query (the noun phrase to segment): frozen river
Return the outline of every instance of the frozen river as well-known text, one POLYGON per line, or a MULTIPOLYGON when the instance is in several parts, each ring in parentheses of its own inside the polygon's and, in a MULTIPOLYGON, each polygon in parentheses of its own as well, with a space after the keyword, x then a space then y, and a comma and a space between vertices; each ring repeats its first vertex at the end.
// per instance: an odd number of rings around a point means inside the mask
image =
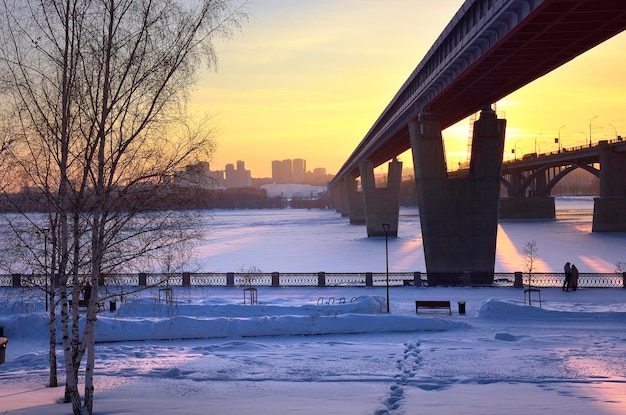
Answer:
MULTIPOLYGON (((385 238, 367 238, 364 225, 350 225, 348 219, 333 210, 315 210, 285 209, 281 210, 217 210, 208 225, 208 239, 197 251, 196 263, 190 266, 192 271, 215 272, 236 272, 244 268, 255 266, 264 272, 385 272, 385 238)), ((551 220, 501 221, 499 225, 496 258, 496 272, 513 272, 522 270, 525 263, 522 252, 524 245, 533 239, 537 243, 539 260, 535 268, 535 272, 562 272, 562 266, 567 261, 575 263, 581 272, 614 272, 618 262, 626 262, 626 233, 592 233, 593 198, 588 197, 556 198, 557 219, 551 220)), ((425 266, 418 209, 414 208, 402 208, 400 214, 398 238, 389 238, 389 272, 425 271, 425 266)))

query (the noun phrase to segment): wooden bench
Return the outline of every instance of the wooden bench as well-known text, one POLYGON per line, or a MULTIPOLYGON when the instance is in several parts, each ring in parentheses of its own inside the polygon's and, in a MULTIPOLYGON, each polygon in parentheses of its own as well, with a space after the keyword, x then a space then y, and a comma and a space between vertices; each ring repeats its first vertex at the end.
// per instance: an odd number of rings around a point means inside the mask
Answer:
POLYGON ((416 313, 418 313, 420 308, 435 309, 448 309, 450 316, 451 314, 451 308, 450 301, 436 300, 416 300, 415 303, 416 313))

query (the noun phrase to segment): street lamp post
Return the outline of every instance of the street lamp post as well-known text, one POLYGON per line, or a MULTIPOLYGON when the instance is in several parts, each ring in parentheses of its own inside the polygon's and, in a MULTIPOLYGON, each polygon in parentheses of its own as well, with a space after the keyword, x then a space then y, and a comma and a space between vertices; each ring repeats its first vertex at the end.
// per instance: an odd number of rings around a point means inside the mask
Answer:
POLYGON ((542 133, 538 133, 540 134, 535 135, 534 142, 534 151, 536 155, 537 153, 537 137, 542 135, 542 133))
POLYGON ((517 153, 518 153, 517 149, 519 148, 523 150, 523 148, 522 147, 518 147, 517 144, 522 139, 519 139, 514 142, 514 149, 513 147, 512 152, 514 155, 514 160, 517 160, 517 153))
POLYGON ((613 129, 614 127, 615 137, 617 140, 618 136, 617 130, 615 126, 611 124, 608 125, 611 126, 613 129))
POLYGON ((565 125, 564 125, 560 127, 558 131, 558 138, 557 138, 559 146, 559 153, 560 153, 562 148, 561 141, 561 129, 565 127, 565 125))
POLYGON ((389 264, 388 257, 388 233, 390 228, 390 224, 386 223, 382 224, 385 234, 385 241, 386 263, 386 297, 387 313, 390 313, 389 288, 389 269, 388 262, 389 264))
POLYGON ((589 122, 589 147, 591 147, 592 143, 592 120, 598 117, 597 115, 593 117, 592 117, 589 122))
MULTIPOLYGON (((583 142, 583 146, 580 147, 584 147, 584 145, 586 142, 588 138, 586 133, 582 130, 580 130, 580 133, 584 135, 585 136, 585 140, 583 142)), ((577 141, 578 144, 581 141, 577 141)))

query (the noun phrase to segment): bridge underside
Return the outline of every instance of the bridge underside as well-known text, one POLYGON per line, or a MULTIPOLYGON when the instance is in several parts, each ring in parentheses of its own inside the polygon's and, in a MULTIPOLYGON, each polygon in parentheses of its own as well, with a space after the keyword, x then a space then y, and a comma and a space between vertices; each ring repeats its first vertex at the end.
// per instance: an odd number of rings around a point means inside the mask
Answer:
MULTIPOLYGON (((387 114, 388 110, 396 108, 392 102, 338 173, 340 177, 346 174, 359 175, 358 168, 360 162, 366 159, 378 166, 411 148, 408 123, 426 109, 436 117, 444 129, 465 118, 487 105, 494 103, 623 31, 626 26, 626 2, 615 0, 543 0, 534 10, 519 23, 507 29, 506 35, 498 38, 493 27, 475 37, 469 56, 463 55, 451 60, 445 59, 438 69, 439 76, 432 83, 444 86, 434 92, 410 94, 408 100, 397 107, 403 109, 394 114, 387 114)), ((420 67, 418 67, 399 92, 398 97, 411 90, 429 89, 419 82, 420 67)))

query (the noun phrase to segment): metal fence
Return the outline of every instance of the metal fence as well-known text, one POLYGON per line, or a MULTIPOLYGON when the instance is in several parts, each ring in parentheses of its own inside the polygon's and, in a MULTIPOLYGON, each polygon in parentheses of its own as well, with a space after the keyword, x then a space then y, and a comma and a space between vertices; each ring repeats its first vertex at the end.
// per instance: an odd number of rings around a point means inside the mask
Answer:
MULTIPOLYGON (((578 280, 578 288, 611 288, 613 287, 626 288, 626 273, 580 273, 578 280)), ((522 276, 522 283, 526 286, 531 285, 537 287, 562 287, 564 283, 565 277, 563 273, 533 273, 529 275, 525 272, 522 276)), ((514 286, 515 282, 515 273, 511 274, 495 274, 494 285, 501 286, 514 286)))
MULTIPOLYGON (((371 286, 378 287, 387 285, 387 277, 389 286, 445 286, 456 285, 502 287, 526 286, 530 285, 538 287, 563 287, 564 273, 533 273, 529 275, 520 273, 494 273, 493 283, 472 283, 471 279, 465 279, 461 276, 451 282, 435 282, 436 275, 432 273, 430 282, 428 273, 414 272, 373 273, 369 272, 341 273, 324 272, 310 273, 262 273, 252 274, 229 272, 225 273, 166 273, 110 274, 101 276, 99 285, 110 286, 189 286, 193 287, 226 286, 247 286, 245 285, 285 287, 338 286, 371 286)), ((578 283, 578 288, 626 288, 626 272, 620 273, 580 273, 578 283)), ((0 274, 0 287, 21 287, 40 288, 47 287, 49 281, 44 274, 0 274)), ((88 279, 88 275, 80 275, 79 280, 85 283, 88 279)))

